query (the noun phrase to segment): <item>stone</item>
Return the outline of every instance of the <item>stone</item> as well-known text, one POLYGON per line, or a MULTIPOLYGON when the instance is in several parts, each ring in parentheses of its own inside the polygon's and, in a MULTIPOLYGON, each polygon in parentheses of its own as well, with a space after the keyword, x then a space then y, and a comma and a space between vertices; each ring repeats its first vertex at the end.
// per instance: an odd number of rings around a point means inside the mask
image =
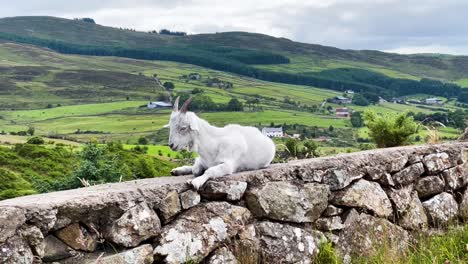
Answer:
POLYGON ((442 153, 436 153, 427 155, 423 158, 423 162, 429 175, 434 175, 450 167, 451 163, 450 158, 448 154, 444 152, 440 152, 442 153))
POLYGON ((39 257, 40 259, 44 254, 44 242, 43 244, 44 237, 41 231, 38 227, 29 225, 26 225, 20 228, 19 232, 20 236, 25 240, 30 247, 34 255, 39 257))
POLYGON ((7 239, 11 237, 15 234, 17 229, 26 221, 25 215, 25 211, 19 208, 11 207, 0 207, 0 244, 4 243, 7 239))
POLYGON ((206 263, 209 264, 237 264, 239 263, 233 253, 226 247, 222 247, 217 249, 216 249, 207 260, 206 263))
POLYGON ((172 191, 167 194, 167 195, 160 203, 157 209, 163 223, 167 223, 182 210, 181 203, 177 191, 172 191))
MULTIPOLYGON (((57 216, 58 210, 56 209, 52 209, 44 211, 39 208, 35 208, 32 210, 28 210, 28 223, 35 226, 39 227, 41 231, 45 234, 52 230, 56 223, 57 221, 57 216)), ((72 223, 70 222, 65 225, 59 228, 57 228, 60 229, 72 223)), ((52 231, 58 230, 56 229, 52 231)))
POLYGON ((44 254, 42 258, 43 261, 49 262, 61 260, 70 257, 74 256, 76 253, 73 249, 69 247, 63 242, 53 235, 49 235, 45 237, 44 242, 44 254))
POLYGON ((317 228, 318 229, 322 231, 331 231, 340 230, 344 228, 341 217, 337 216, 332 216, 334 217, 321 218, 317 219, 315 223, 315 224, 317 228))
POLYGON ((80 250, 85 251, 92 252, 96 249, 97 243, 96 239, 96 235, 91 233, 86 229, 79 224, 78 223, 74 223, 56 232, 56 236, 66 244, 72 248, 76 250, 80 250))
POLYGON ((440 177, 436 176, 428 176, 419 179, 415 187, 416 191, 417 191, 420 198, 424 198, 427 197, 443 192, 445 188, 445 186, 444 182, 440 177))
POLYGON ((464 220, 468 220, 468 187, 464 192, 462 196, 461 201, 459 208, 459 213, 460 217, 464 220))
POLYGON ((116 254, 108 256, 101 258, 97 261, 88 262, 88 264, 93 264, 97 263, 102 264, 153 264, 153 248, 150 244, 145 244, 138 247, 116 254))
POLYGON ((221 200, 234 201, 238 201, 243 197, 244 193, 247 188, 247 183, 240 181, 224 181, 220 182, 214 181, 208 181, 205 185, 200 192, 201 196, 207 199, 212 200, 221 200))
POLYGON ((416 181, 424 172, 424 168, 423 164, 419 162, 411 165, 396 173, 392 176, 394 183, 401 186, 402 185, 407 185, 412 183, 416 181))
POLYGON ((265 221, 255 224, 255 227, 258 241, 257 245, 260 245, 258 249, 264 263, 301 263, 306 264, 313 263, 314 258, 317 256, 320 247, 326 240, 325 236, 320 232, 316 231, 308 231, 302 228, 296 227, 286 224, 265 221))
POLYGON ((18 236, 13 236, 8 239, 2 244, 0 244, 0 263, 5 264, 28 264, 33 263, 34 256, 28 244, 22 239, 18 236))
POLYGON ((393 212, 391 203, 386 194, 383 190, 378 183, 368 181, 361 179, 344 190, 333 193, 331 201, 333 204, 342 206, 364 208, 373 212, 378 216, 383 217, 389 217, 393 212))
POLYGON ((422 205, 421 201, 420 201, 416 192, 412 192, 411 199, 408 204, 409 206, 401 216, 398 220, 398 225, 408 230, 415 230, 413 231, 422 230, 426 230, 428 227, 428 219, 425 213, 424 207, 422 205))
POLYGON ((341 208, 337 207, 333 205, 328 205, 326 209, 323 213, 323 216, 330 217, 330 216, 334 216, 342 214, 344 210, 341 208))
POLYGON ((338 254, 348 263, 352 255, 358 255, 364 257, 375 255, 382 246, 386 246, 398 253, 403 253, 407 248, 410 241, 410 234, 402 228, 385 219, 371 216, 364 213, 359 213, 353 209, 347 214, 344 224, 345 228, 340 231, 338 241, 336 244, 338 254))
POLYGON ((189 190, 180 194, 180 200, 182 208, 183 209, 185 210, 197 205, 198 204, 200 203, 201 199, 200 194, 199 196, 198 192, 191 190, 189 190))
POLYGON ((376 181, 380 179, 385 175, 388 174, 388 173, 385 168, 383 168, 378 166, 376 167, 372 166, 368 166, 366 167, 367 175, 366 179, 367 178, 370 180, 376 181))
POLYGON ((160 221, 156 213, 145 203, 141 203, 131 208, 112 224, 110 228, 106 233, 106 239, 119 245, 128 248, 137 246, 143 241, 154 237, 160 233, 161 227, 160 221))
POLYGON ((392 173, 397 172, 402 170, 408 162, 409 160, 409 158, 407 154, 399 153, 393 153, 396 155, 392 155, 389 168, 389 172, 392 173))
POLYGON ((211 252, 233 237, 238 234, 251 219, 251 214, 246 208, 232 205, 226 202, 209 202, 193 207, 186 211, 181 213, 178 218, 162 228, 162 232, 155 244, 154 254, 156 263, 182 263, 191 260, 200 260, 206 257, 211 252))
POLYGON ((398 189, 390 188, 387 192, 388 196, 395 206, 396 212, 399 215, 403 214, 406 211, 410 204, 412 199, 413 185, 408 185, 398 189))
POLYGON ((430 223, 435 226, 444 225, 448 224, 456 218, 458 213, 458 205, 457 203, 451 194, 444 192, 439 194, 424 202, 422 204, 425 209, 429 219, 430 223))
POLYGON ((333 169, 329 169, 323 178, 323 183, 329 185, 330 190, 333 191, 340 190, 348 186, 354 181, 363 177, 365 174, 364 172, 356 170, 333 169))
POLYGON ((444 178, 447 186, 450 190, 456 190, 465 186, 468 184, 468 171, 463 164, 458 166, 445 170, 441 173, 444 178))
POLYGON ((383 186, 387 186, 391 187, 395 186, 395 183, 391 174, 387 173, 386 173, 377 181, 383 186))
POLYGON ((315 183, 309 183, 302 185, 296 185, 286 182, 268 182, 263 187, 252 189, 246 193, 246 200, 247 206, 256 217, 264 217, 275 220, 300 223, 309 222, 315 222, 326 208, 328 203, 329 191, 326 185, 315 183))

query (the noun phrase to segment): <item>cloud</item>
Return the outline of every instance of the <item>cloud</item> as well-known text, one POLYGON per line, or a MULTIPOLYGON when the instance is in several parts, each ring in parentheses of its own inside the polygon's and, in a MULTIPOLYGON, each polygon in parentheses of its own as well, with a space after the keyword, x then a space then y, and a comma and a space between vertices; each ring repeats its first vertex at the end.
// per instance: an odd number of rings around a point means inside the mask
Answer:
POLYGON ((99 24, 120 27, 129 27, 144 31, 165 28, 193 33, 201 33, 231 31, 248 31, 289 38, 296 41, 326 45, 347 49, 375 49, 405 53, 422 52, 431 52, 468 54, 467 38, 468 30, 465 26, 468 20, 464 10, 468 10, 468 2, 463 0, 448 0, 444 1, 432 0, 254 0, 221 1, 215 0, 143 0, 61 1, 19 0, 2 5, 0 16, 35 15, 50 15, 70 18, 79 17, 93 17, 99 24))

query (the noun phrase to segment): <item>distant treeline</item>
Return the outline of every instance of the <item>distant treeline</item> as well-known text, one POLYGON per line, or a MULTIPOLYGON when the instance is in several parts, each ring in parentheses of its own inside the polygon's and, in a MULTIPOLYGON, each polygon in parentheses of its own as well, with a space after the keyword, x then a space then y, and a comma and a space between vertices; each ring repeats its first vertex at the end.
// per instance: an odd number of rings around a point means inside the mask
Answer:
POLYGON ((466 92, 462 94, 462 88, 455 84, 442 82, 437 80, 423 79, 421 81, 392 78, 382 74, 366 70, 351 68, 343 68, 310 73, 298 74, 278 72, 256 68, 248 64, 280 64, 289 63, 289 59, 282 55, 263 51, 225 47, 210 47, 164 46, 153 49, 135 49, 116 47, 85 46, 44 39, 0 33, 0 39, 3 39, 45 47, 61 53, 85 55, 106 56, 116 56, 147 60, 166 60, 192 64, 214 69, 238 74, 268 81, 311 86, 340 91, 350 90, 375 96, 380 96, 386 99, 394 97, 417 93, 421 93, 449 97, 459 97, 460 101, 467 102, 466 92))

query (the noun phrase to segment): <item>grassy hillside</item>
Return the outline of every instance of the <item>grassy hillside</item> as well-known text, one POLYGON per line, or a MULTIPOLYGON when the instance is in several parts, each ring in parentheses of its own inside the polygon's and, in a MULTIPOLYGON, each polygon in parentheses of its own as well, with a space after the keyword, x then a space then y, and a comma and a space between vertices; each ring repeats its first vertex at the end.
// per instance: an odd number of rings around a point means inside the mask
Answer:
POLYGON ((239 74, 264 80, 294 84, 308 85, 340 91, 347 89, 378 94, 387 98, 409 94, 413 88, 435 95, 444 95, 444 90, 448 90, 449 96, 460 96, 460 90, 453 91, 443 86, 437 89, 419 82, 401 82, 398 78, 417 80, 428 77, 451 81, 464 85, 464 80, 468 75, 468 57, 441 55, 402 55, 373 51, 363 51, 343 50, 331 47, 294 42, 283 38, 276 38, 260 34, 234 32, 180 36, 172 36, 118 29, 85 22, 51 17, 15 17, 0 19, 0 38, 47 47, 60 52, 91 55, 116 56, 153 60, 166 60, 189 63, 215 69, 239 74), (361 71, 345 71, 333 72, 337 69, 358 69, 361 71), (377 76, 369 73, 380 73, 387 77, 377 76))
POLYGON ((319 64, 322 60, 337 61, 359 62, 371 65, 377 65, 418 76, 440 77, 444 78, 448 76, 455 77, 461 75, 468 77, 468 58, 463 56, 404 55, 393 54, 375 51, 365 51, 344 50, 320 45, 295 42, 284 38, 277 38, 266 35, 243 32, 230 32, 211 34, 203 34, 183 36, 172 36, 130 31, 83 22, 53 17, 14 17, 0 19, 0 32, 33 37, 43 39, 47 39, 91 46, 115 46, 129 48, 153 48, 170 45, 190 46, 233 47, 244 49, 252 49, 265 50, 304 57, 319 64))
MULTIPOLYGON (((202 95, 210 98, 216 103, 226 103, 232 98, 237 98, 243 102, 256 99, 262 111, 256 111, 246 106, 246 112, 203 112, 199 115, 217 125, 224 125, 230 123, 239 123, 247 125, 296 124, 308 126, 345 128, 351 126, 349 120, 335 118, 333 109, 339 105, 326 103, 322 105, 325 99, 341 94, 334 91, 305 86, 267 82, 188 64, 164 61, 145 61, 113 57, 95 57, 61 54, 32 46, 3 42, 0 46, 0 54, 4 55, 0 61, 0 85, 8 85, 9 89, 0 89, 0 106, 0 131, 11 132, 25 130, 29 127, 34 127, 37 134, 53 136, 60 135, 86 141, 93 138, 109 141, 116 140, 133 143, 141 136, 148 136, 161 129, 169 120, 169 110, 149 110, 143 107, 149 100, 157 100, 160 95, 167 96, 168 92, 155 81, 154 75, 162 82, 170 81, 175 84, 175 93, 190 92, 196 89, 203 91, 202 95), (226 89, 206 86, 205 80, 215 78, 234 84, 232 88, 226 89), (201 80, 188 80, 182 77, 195 72, 202 76, 201 80), (304 107, 316 106, 317 112, 305 111, 304 107), (286 98, 295 105, 285 104, 286 98), (330 106, 332 111, 325 110, 330 106)), ((414 105, 404 105, 389 103, 384 103, 368 107, 349 106, 359 112, 368 108, 378 112, 397 112, 406 111, 430 113, 434 110, 414 105)), ((444 108, 458 109, 447 104, 444 108)))

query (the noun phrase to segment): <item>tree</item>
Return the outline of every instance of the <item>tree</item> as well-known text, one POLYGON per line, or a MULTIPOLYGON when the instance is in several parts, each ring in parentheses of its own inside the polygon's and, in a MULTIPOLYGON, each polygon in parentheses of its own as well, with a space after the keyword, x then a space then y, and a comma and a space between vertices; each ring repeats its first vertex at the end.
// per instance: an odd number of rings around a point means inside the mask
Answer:
POLYGON ((352 113, 351 116, 350 120, 353 127, 362 127, 363 125, 363 121, 361 112, 356 111, 352 113))
POLYGON ((309 140, 304 143, 304 151, 303 149, 304 156, 305 158, 310 157, 318 157, 319 155, 317 151, 318 147, 318 145, 315 141, 309 140))
POLYGON ((27 131, 27 133, 31 136, 33 136, 35 132, 35 128, 33 127, 29 127, 27 131))
POLYGON ((451 121, 449 121, 452 126, 459 129, 464 129, 466 126, 465 120, 467 120, 467 116, 462 110, 458 109, 458 110, 451 112, 448 113, 448 119, 451 121))
POLYGON ((147 145, 148 143, 148 139, 144 137, 140 137, 138 140, 138 144, 143 145, 147 145))
POLYGON ((357 94, 353 97, 352 102, 353 104, 361 106, 368 106, 370 103, 365 97, 359 94, 357 94))
POLYGON ((369 111, 364 112, 364 121, 369 130, 369 135, 377 145, 379 147, 394 147, 408 144, 410 140, 410 137, 418 132, 418 126, 414 121, 412 116, 408 116, 407 113, 394 114, 392 113, 387 113, 383 115, 377 115, 375 112, 369 111))
POLYGON ((164 89, 171 90, 175 89, 175 87, 174 83, 170 82, 165 82, 164 81, 163 86, 166 88, 164 89))
POLYGON ((236 98, 232 98, 229 102, 227 108, 230 111, 243 111, 243 103, 241 102, 236 98))
POLYGON ((299 152, 299 142, 295 139, 289 138, 285 143, 285 149, 289 155, 290 157, 294 158, 298 158, 299 152))
POLYGON ((34 137, 33 137, 27 140, 27 144, 41 145, 45 143, 44 139, 40 137, 36 137, 38 136, 34 137))

